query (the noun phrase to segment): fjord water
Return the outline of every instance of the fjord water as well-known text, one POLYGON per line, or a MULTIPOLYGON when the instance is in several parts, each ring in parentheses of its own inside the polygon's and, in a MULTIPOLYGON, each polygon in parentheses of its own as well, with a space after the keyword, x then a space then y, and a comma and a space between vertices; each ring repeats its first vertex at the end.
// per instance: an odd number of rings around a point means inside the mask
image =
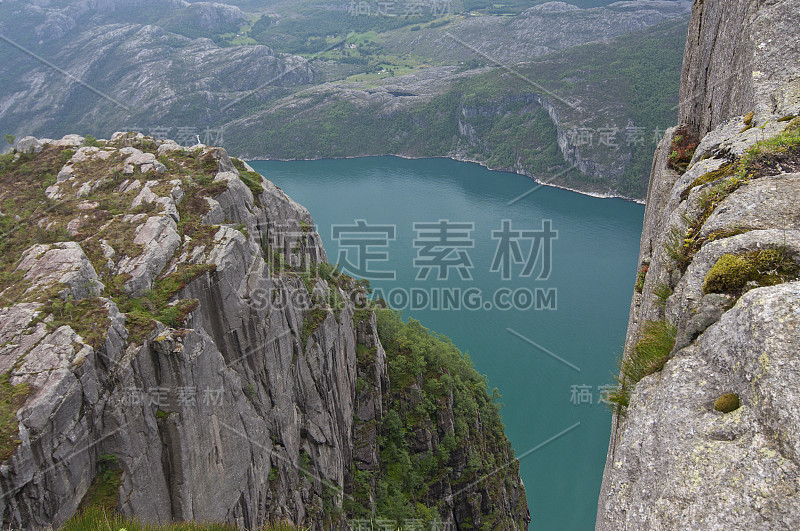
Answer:
POLYGON ((357 224, 395 226, 395 238, 385 247, 370 247, 366 251, 387 256, 369 261, 372 272, 396 271, 396 280, 372 280, 372 287, 388 297, 394 288, 394 304, 404 304, 403 293, 416 292, 417 306, 407 305, 402 315, 420 320, 424 326, 449 337, 462 350, 469 354, 479 372, 487 375, 490 388, 497 387, 502 397, 502 414, 508 436, 519 458, 535 530, 593 530, 596 506, 610 431, 610 413, 599 401, 599 388, 612 382, 616 358, 624 342, 629 306, 635 280, 644 206, 617 199, 601 199, 536 184, 522 175, 490 171, 475 164, 442 159, 405 160, 394 156, 336 160, 306 161, 254 161, 251 165, 311 211, 331 263, 348 261, 360 267, 357 246, 341 238, 333 239, 332 226, 357 224), (521 276, 533 240, 524 233, 512 233, 523 260, 510 262, 511 280, 491 268, 498 246, 514 256, 513 242, 491 232, 503 229, 503 220, 510 220, 511 231, 542 230, 542 220, 550 220, 558 239, 552 240, 552 271, 544 280, 541 253, 530 276, 521 276), (462 278, 458 267, 441 267, 449 273, 447 280, 437 278, 438 269, 431 269, 426 280, 416 280, 420 267, 431 264, 424 258, 435 242, 424 232, 415 231, 414 223, 436 222, 474 223, 474 230, 458 237, 450 258, 467 265, 467 279, 462 278), (484 302, 492 302, 492 294, 520 291, 520 306, 526 308, 525 292, 540 293, 539 308, 511 309, 435 309, 432 300, 434 292, 463 293, 481 291, 484 302))

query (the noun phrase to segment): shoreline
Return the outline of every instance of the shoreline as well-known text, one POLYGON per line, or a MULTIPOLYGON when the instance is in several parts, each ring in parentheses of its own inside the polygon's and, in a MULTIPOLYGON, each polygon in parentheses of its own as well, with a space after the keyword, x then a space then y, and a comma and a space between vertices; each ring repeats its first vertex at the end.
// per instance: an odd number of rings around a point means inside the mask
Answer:
POLYGON ((514 170, 492 168, 483 162, 469 159, 452 156, 413 156, 393 154, 380 154, 376 155, 365 155, 338 157, 296 158, 285 159, 281 158, 255 157, 241 158, 244 162, 259 161, 279 161, 283 162, 302 161, 339 160, 362 158, 387 157, 393 157, 411 160, 436 159, 447 159, 459 162, 473 163, 494 172, 507 173, 525 176, 540 185, 565 190, 583 195, 601 199, 618 199, 642 205, 646 204, 645 200, 627 197, 621 195, 587 191, 556 184, 543 182, 526 172, 514 170))

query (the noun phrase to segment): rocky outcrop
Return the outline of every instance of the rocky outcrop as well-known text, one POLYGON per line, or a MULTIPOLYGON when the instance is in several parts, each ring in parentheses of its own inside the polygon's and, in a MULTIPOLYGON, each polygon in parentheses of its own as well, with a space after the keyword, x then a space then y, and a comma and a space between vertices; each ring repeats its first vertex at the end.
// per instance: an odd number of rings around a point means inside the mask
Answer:
MULTIPOLYGON (((0 219, 9 230, 3 243, 0 321, 0 367, 4 397, 14 389, 19 401, 2 400, 2 422, 19 428, 0 439, 0 514, 4 526, 23 528, 63 524, 81 506, 93 503, 86 493, 117 473, 118 511, 152 521, 189 520, 232 522, 248 528, 283 519, 316 529, 345 529, 351 517, 381 518, 377 503, 385 416, 403 402, 388 402, 390 387, 387 359, 363 286, 347 276, 332 274, 309 212, 224 150, 200 145, 191 148, 130 133, 118 133, 108 141, 86 142, 76 135, 57 141, 28 138, 19 141, 25 152, 5 156, 0 181, 0 197, 5 202, 38 201, 47 208, 32 209, 14 222, 7 211, 0 219)), ((506 529, 525 529, 529 518, 518 470, 486 485, 454 488, 471 442, 465 441, 440 482, 449 497, 428 504, 444 525, 466 525, 491 515, 506 529), (484 499, 476 511, 473 500, 484 499)), ((429 426, 428 440, 437 440, 452 430, 453 401, 442 406, 443 423, 429 426)), ((498 449, 482 446, 480 452, 495 452, 497 462, 510 460, 506 443, 498 449)), ((437 444, 418 449, 420 457, 437 451, 437 444)))
POLYGON ((642 355, 642 344, 652 337, 652 323, 659 323, 671 341, 661 348, 664 357, 637 382, 620 374, 627 387, 625 401, 618 396, 598 510, 596 529, 796 529, 800 523, 800 454, 797 447, 800 370, 796 357, 800 341, 800 230, 796 207, 800 192, 800 129, 798 94, 800 49, 785 31, 797 24, 798 11, 795 2, 694 2, 684 62, 680 114, 683 127, 670 129, 655 152, 640 250, 641 293, 634 293, 624 356, 629 362, 642 355), (695 133, 700 141, 685 174, 674 170, 673 146, 695 133), (719 398, 731 393, 739 396, 736 406, 726 407, 719 398))

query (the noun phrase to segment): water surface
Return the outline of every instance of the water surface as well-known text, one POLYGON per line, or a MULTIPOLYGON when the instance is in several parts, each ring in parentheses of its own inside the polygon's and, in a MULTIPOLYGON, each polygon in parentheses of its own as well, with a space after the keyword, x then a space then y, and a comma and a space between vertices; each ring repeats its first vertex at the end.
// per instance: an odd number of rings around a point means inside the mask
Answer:
POLYGON ((592 530, 610 430, 610 413, 598 401, 598 387, 609 384, 625 335, 629 306, 635 280, 644 206, 616 199, 600 199, 550 187, 540 187, 524 176, 487 170, 479 165, 443 159, 406 160, 392 156, 337 160, 307 161, 257 161, 250 164, 309 210, 324 241, 330 262, 340 261, 340 254, 360 268, 357 246, 350 245, 357 236, 345 233, 333 239, 332 226, 364 224, 395 227, 395 240, 367 249, 388 258, 369 262, 372 272, 395 271, 396 280, 372 280, 372 287, 388 296, 394 288, 395 304, 403 303, 402 294, 416 292, 419 304, 428 293, 428 307, 406 307, 403 314, 448 337, 472 358, 476 367, 501 394, 507 434, 520 461, 535 530, 592 530), (520 292, 520 306, 527 308, 526 292, 535 294, 531 309, 431 309, 432 294, 454 293, 474 307, 476 289, 491 303, 493 294, 520 292), (529 276, 522 276, 532 242, 539 237, 521 232, 502 238, 503 219, 513 231, 541 231, 545 219, 559 235, 552 242, 552 268, 548 279, 539 279, 543 272, 541 252, 529 276), (425 258, 443 249, 425 228, 413 224, 442 221, 457 237, 443 239, 456 245, 442 262, 425 258), (505 281, 501 271, 490 271, 498 246, 514 258, 511 240, 517 243, 523 260, 511 264, 511 278, 505 281), (462 235, 453 223, 470 223, 473 230, 462 235), (416 280, 419 272, 433 263, 426 280, 416 280), (449 278, 438 279, 439 265, 449 278), (535 298, 537 290, 541 294, 537 311, 535 298))

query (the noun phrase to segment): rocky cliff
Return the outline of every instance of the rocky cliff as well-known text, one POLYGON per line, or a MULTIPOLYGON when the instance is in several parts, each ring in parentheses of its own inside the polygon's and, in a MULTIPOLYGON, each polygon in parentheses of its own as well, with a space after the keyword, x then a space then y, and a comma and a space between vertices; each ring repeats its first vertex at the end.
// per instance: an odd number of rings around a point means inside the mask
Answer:
POLYGON ((679 126, 667 132, 654 157, 640 253, 640 267, 618 387, 609 397, 616 409, 598 510, 596 529, 796 529, 800 524, 800 405, 797 392, 800 382, 800 219, 797 208, 800 190, 800 44, 795 37, 800 18, 799 2, 742 0, 723 2, 695 0, 684 57, 679 126))
POLYGON ((434 521, 461 526, 525 529, 530 518, 516 462, 485 384, 454 347, 366 301, 367 287, 330 267, 309 213, 273 184, 221 149, 199 145, 191 148, 130 133, 117 133, 107 142, 70 135, 57 141, 26 138, 0 160, 0 223, 3 232, 0 285, 0 512, 4 526, 19 528, 62 524, 80 508, 94 504, 93 492, 112 492, 111 509, 153 521, 200 520, 232 522, 250 528, 281 518, 316 529, 344 529, 353 518, 434 521), (415 345, 424 340, 429 352, 448 351, 450 357, 426 358, 415 345), (414 369, 393 361, 414 359, 414 369))

